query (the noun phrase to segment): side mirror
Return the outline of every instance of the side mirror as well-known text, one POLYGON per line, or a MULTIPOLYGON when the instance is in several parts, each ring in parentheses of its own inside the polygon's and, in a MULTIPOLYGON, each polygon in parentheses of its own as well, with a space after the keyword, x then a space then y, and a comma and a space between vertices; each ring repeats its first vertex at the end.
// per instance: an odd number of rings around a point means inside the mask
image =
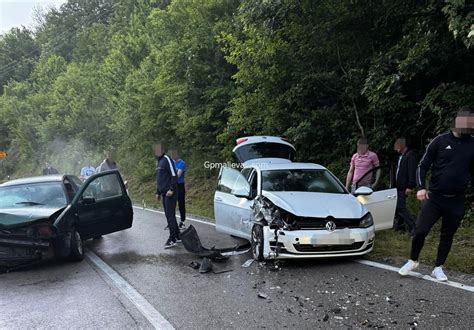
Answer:
POLYGON ((361 195, 365 196, 370 195, 374 192, 373 191, 372 189, 368 187, 362 186, 355 190, 354 195, 357 196, 361 195))
POLYGON ((245 198, 250 199, 250 192, 246 189, 242 187, 236 190, 232 191, 232 194, 237 197, 241 198, 245 198))
POLYGON ((79 202, 84 205, 88 205, 93 204, 97 201, 94 200, 96 199, 92 197, 82 197, 79 202))

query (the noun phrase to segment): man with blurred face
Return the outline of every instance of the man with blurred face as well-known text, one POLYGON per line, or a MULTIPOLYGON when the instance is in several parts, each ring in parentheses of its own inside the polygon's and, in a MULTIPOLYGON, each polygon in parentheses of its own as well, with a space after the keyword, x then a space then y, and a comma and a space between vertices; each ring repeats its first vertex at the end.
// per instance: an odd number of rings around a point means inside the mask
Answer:
POLYGON ((406 197, 410 195, 416 186, 416 174, 417 162, 415 153, 410 149, 408 147, 405 138, 398 138, 394 145, 394 149, 400 154, 397 167, 396 174, 397 201, 396 212, 397 222, 395 222, 394 229, 397 230, 403 230, 403 225, 406 224, 411 235, 414 235, 415 227, 415 223, 409 211, 406 206, 406 197))
POLYGON ((157 179, 156 197, 158 202, 163 197, 163 204, 170 234, 168 239, 165 244, 165 249, 175 247, 177 243, 181 242, 175 212, 176 212, 177 192, 176 194, 177 186, 177 178, 176 169, 173 160, 166 154, 166 150, 161 143, 157 143, 153 147, 157 163, 156 167, 157 179))
POLYGON ((43 170, 43 175, 48 175, 57 174, 59 173, 58 170, 50 165, 49 162, 46 162, 45 164, 45 168, 43 170))
POLYGON ((83 181, 85 181, 90 177, 96 173, 96 168, 90 165, 90 161, 88 160, 87 159, 84 163, 84 167, 81 168, 80 175, 80 179, 83 181))
MULTIPOLYGON (((355 189, 356 183, 358 187, 359 186, 363 186, 372 187, 373 175, 371 174, 365 175, 374 168, 379 166, 379 160, 377 154, 369 150, 368 143, 366 138, 359 138, 357 146, 357 152, 352 156, 350 164, 350 168, 347 175, 346 182, 346 188, 351 191, 355 189)), ((380 176, 380 170, 377 170, 375 182, 377 182, 380 176)))
POLYGON ((117 163, 116 163, 114 159, 114 155, 112 151, 110 150, 105 150, 104 153, 105 158, 102 162, 97 169, 97 173, 99 173, 110 170, 117 169, 118 169, 117 163))
MULTIPOLYGON (((418 258, 424 244, 425 238, 434 224, 442 217, 442 222, 439 245, 435 267, 431 275, 440 281, 447 281, 447 277, 444 273, 442 268, 448 256, 454 236, 465 214, 465 195, 470 179, 472 188, 474 185, 474 139, 471 135, 474 129, 474 111, 472 107, 463 107, 456 115, 453 127, 450 132, 435 137, 427 147, 426 151, 418 166, 416 177, 418 189, 417 198, 423 203, 417 223, 415 235, 412 240, 412 245, 410 259, 399 271, 400 275, 404 276, 414 269, 418 267, 418 258), (426 183, 426 175, 431 168, 431 177, 429 191, 426 183)), ((471 208, 474 206, 471 200, 471 208)))

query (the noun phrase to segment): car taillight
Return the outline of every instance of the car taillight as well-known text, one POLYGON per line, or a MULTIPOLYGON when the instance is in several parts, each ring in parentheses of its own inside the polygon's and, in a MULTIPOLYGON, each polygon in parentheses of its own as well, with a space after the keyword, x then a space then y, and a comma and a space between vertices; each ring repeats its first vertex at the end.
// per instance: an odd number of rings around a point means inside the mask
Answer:
POLYGON ((241 138, 236 140, 236 145, 238 145, 247 141, 249 139, 245 138, 241 138))

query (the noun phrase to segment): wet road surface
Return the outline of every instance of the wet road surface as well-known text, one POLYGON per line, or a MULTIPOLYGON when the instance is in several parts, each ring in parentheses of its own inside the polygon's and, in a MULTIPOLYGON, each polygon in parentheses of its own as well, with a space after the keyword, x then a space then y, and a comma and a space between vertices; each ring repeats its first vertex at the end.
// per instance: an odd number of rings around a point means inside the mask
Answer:
MULTIPOLYGON (((87 248, 102 259, 137 291, 175 328, 321 328, 374 327, 407 328, 418 326, 422 328, 438 328, 442 327, 470 329, 474 327, 474 293, 412 277, 404 278, 393 272, 360 264, 350 259, 285 261, 278 264, 253 262, 249 268, 240 267, 250 258, 250 253, 234 256, 222 263, 213 263, 214 272, 202 274, 188 266, 191 261, 200 262, 200 258, 191 255, 181 246, 167 250, 162 247, 169 233, 164 230, 165 220, 162 214, 136 209, 133 228, 106 236, 102 240, 87 241, 87 248)), ((109 328, 152 327, 147 320, 90 260, 81 263, 51 262, 28 270, 0 275, 0 327, 105 327, 109 328), (28 313, 20 314, 17 310, 27 308, 28 313)), ((212 225, 193 222, 204 246, 230 247, 242 241, 216 232, 212 225)))

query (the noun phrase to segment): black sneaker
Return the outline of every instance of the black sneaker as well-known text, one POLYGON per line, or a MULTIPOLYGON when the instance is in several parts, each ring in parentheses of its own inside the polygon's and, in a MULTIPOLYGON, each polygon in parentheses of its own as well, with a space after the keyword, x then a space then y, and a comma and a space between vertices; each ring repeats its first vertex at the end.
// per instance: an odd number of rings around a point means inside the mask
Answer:
POLYGON ((165 249, 173 248, 173 247, 177 246, 177 243, 174 241, 170 239, 168 239, 164 246, 165 249))
POLYGON ((186 227, 184 221, 181 221, 179 224, 179 229, 185 229, 186 227))

